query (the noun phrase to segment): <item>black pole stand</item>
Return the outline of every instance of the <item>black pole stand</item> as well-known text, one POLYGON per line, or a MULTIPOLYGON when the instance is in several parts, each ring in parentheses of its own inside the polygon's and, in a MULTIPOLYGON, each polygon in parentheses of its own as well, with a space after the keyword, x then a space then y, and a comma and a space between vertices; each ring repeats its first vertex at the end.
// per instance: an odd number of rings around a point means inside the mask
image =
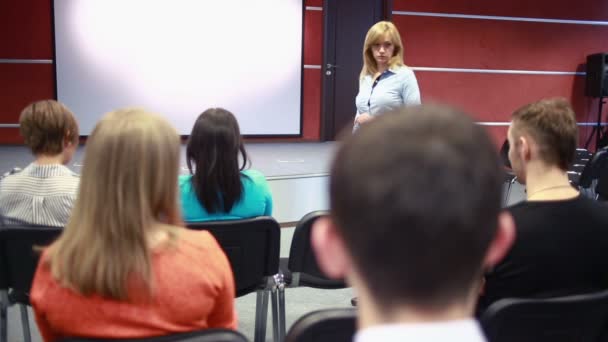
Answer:
POLYGON ((585 145, 585 148, 588 149, 590 143, 594 135, 595 135, 596 147, 596 151, 599 150, 601 141, 602 141, 603 131, 601 124, 603 105, 605 104, 603 95, 602 97, 599 97, 598 107, 597 121, 585 145))

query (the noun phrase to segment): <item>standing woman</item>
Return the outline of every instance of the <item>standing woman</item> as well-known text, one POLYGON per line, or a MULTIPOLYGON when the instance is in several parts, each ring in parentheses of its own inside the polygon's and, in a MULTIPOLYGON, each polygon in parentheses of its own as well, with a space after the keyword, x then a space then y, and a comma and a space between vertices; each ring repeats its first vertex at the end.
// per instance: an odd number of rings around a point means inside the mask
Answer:
POLYGON ((211 108, 204 111, 197 119, 192 130, 186 149, 186 161, 191 174, 179 176, 179 182, 181 193, 181 201, 184 220, 189 222, 219 220, 243 219, 259 216, 270 216, 272 212, 272 197, 264 175, 260 172, 255 170, 245 170, 248 158, 240 133, 238 122, 232 113, 222 108, 211 108))
POLYGON ((403 64, 403 46, 399 32, 393 23, 386 21, 381 21, 372 26, 366 35, 363 52, 363 66, 360 76, 359 92, 356 98, 357 111, 354 122, 354 130, 364 123, 383 113, 393 110, 405 105, 420 105, 420 92, 416 78, 412 70, 403 64))
POLYGON ((96 126, 87 143, 78 196, 72 215, 62 235, 43 252, 33 283, 30 297, 38 326, 45 341, 55 341, 66 337, 111 338, 121 339, 150 337, 209 328, 236 328, 234 280, 229 262, 215 239, 208 232, 183 229, 178 202, 177 184, 180 139, 176 131, 166 120, 138 109, 127 109, 106 114, 96 126))

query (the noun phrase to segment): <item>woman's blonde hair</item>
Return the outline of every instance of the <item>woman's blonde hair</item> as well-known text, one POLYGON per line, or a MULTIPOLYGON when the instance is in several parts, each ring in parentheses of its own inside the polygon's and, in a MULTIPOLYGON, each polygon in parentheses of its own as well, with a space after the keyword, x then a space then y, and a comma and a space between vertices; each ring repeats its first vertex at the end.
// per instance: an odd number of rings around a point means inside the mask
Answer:
POLYGON ((181 226, 181 218, 177 198, 177 184, 180 142, 179 134, 165 119, 140 109, 123 109, 106 114, 96 126, 87 142, 78 196, 72 215, 61 237, 51 245, 48 256, 52 275, 64 286, 71 288, 84 295, 96 294, 108 298, 123 300, 128 298, 130 285, 143 285, 144 289, 151 290, 151 249, 148 240, 153 227, 165 227, 172 238, 175 232, 158 221, 181 226))
POLYGON ((399 32, 394 24, 388 21, 380 21, 372 26, 366 34, 363 51, 363 67, 360 76, 362 78, 368 75, 373 75, 378 71, 376 61, 373 56, 372 47, 375 43, 379 43, 386 35, 394 47, 393 55, 390 59, 388 64, 390 68, 404 65, 403 56, 403 46, 399 32))

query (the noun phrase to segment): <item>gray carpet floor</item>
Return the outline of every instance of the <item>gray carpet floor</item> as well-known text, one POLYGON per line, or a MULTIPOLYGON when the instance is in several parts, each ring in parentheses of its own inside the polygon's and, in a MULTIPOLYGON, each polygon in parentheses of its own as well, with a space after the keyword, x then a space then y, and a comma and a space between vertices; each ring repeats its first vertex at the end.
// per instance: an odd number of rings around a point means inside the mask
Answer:
MULTIPOLYGON (((355 296, 352 288, 336 290, 324 290, 300 287, 302 288, 289 288, 285 290, 286 312, 286 325, 287 329, 300 317, 309 312, 321 309, 328 308, 350 307, 350 299, 355 296)), ((253 341, 254 333, 254 326, 256 295, 253 293, 236 299, 236 308, 238 315, 239 325, 238 330, 242 332, 250 341, 253 341)), ((20 315, 20 311, 17 306, 13 306, 8 309, 8 341, 18 342, 23 341, 20 315)), ((285 228, 281 230, 281 257, 288 257, 290 245, 294 228, 285 228)), ((32 310, 28 307, 32 341, 37 342, 42 341, 38 330, 36 326, 32 310)), ((269 310, 268 319, 268 323, 266 335, 266 341, 272 341, 272 329, 271 324, 272 320, 269 310)))

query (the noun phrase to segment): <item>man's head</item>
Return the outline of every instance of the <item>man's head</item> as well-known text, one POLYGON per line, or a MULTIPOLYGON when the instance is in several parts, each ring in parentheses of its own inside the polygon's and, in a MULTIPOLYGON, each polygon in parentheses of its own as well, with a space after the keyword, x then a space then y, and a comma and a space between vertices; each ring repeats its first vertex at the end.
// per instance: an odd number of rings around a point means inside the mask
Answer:
POLYGON ((509 157, 513 170, 521 181, 525 183, 527 166, 530 161, 538 161, 549 167, 557 167, 565 172, 573 160, 577 144, 578 132, 575 115, 568 101, 564 99, 544 99, 524 106, 515 111, 512 116, 512 123, 508 132, 508 138, 510 146, 509 157))
POLYGON ((387 315, 405 306, 429 312, 439 312, 448 306, 464 304, 470 306, 484 267, 495 264, 504 254, 513 238, 510 216, 499 218, 502 177, 496 150, 483 128, 474 124, 470 118, 455 110, 439 106, 420 106, 407 108, 383 115, 343 141, 333 163, 330 179, 330 218, 318 221, 313 230, 313 242, 320 265, 329 276, 346 277, 356 287, 360 298, 363 289, 387 315), (496 229, 503 226, 510 229, 496 229))
POLYGON ((66 163, 70 161, 78 144, 79 132, 78 125, 72 112, 63 104, 53 100, 43 100, 32 103, 23 109, 20 116, 20 132, 24 139, 26 144, 35 156, 55 156, 60 154, 64 154, 64 162, 66 163))

